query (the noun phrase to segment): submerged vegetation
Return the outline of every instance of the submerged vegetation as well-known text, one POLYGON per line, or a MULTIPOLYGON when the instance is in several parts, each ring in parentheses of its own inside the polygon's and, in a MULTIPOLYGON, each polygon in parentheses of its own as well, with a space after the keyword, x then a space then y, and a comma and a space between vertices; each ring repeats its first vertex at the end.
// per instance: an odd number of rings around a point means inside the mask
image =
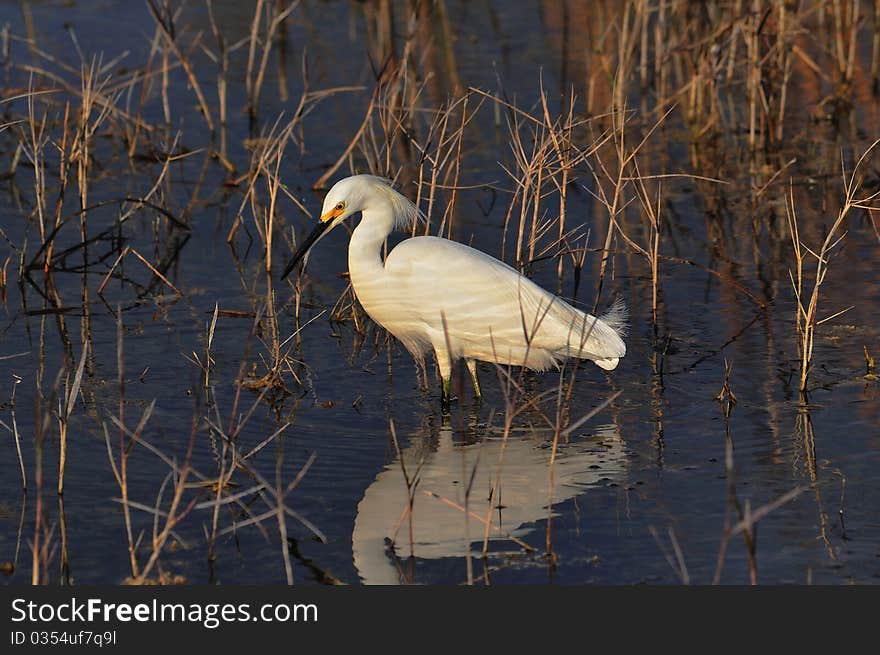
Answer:
MULTIPOLYGON (((448 0, 329 2, 257 0, 246 8, 215 1, 148 1, 142 6, 121 5, 142 41, 95 49, 105 20, 82 9, 64 30, 28 1, 0 32, 4 84, 0 154, 5 201, 0 222, 0 432, 5 443, 0 563, 10 581, 31 583, 240 581, 317 582, 397 581, 516 582, 538 567, 560 581, 811 582, 814 570, 830 565, 827 581, 864 580, 876 571, 876 491, 865 490, 880 463, 877 440, 844 445, 835 441, 879 426, 874 359, 880 349, 876 268, 880 246, 880 3, 861 0, 661 0, 455 3, 448 0), (279 282, 280 269, 332 181, 352 172, 386 176, 425 213, 411 233, 440 235, 476 245, 596 316, 621 296, 632 310, 626 364, 606 377, 572 362, 545 376, 485 364, 483 405, 463 400, 449 414, 437 415, 439 389, 432 361, 416 370, 388 335, 370 323, 345 280, 343 255, 330 249, 298 279, 279 282), (660 500, 662 484, 645 491, 632 459, 657 478, 706 433, 718 438, 698 452, 722 467, 697 481, 719 507, 660 500), (772 556, 764 577, 757 527, 790 509, 792 540, 814 543, 788 565, 772 556), (658 569, 596 573, 597 562, 626 547, 620 533, 647 537, 658 569), (600 485, 627 528, 581 529, 577 490, 600 485), (331 430, 359 435, 350 454, 334 455, 331 430), (823 434, 814 430, 814 415, 849 402, 823 434), (654 501, 641 522, 630 518, 635 497, 654 501), (599 420, 599 446, 579 444, 599 420), (427 561, 462 560, 434 575, 427 561), (356 457, 372 457, 363 472, 349 468, 356 457), (419 531, 448 521, 451 533, 419 531)), ((790 547, 783 530, 760 541, 771 552, 790 547)))

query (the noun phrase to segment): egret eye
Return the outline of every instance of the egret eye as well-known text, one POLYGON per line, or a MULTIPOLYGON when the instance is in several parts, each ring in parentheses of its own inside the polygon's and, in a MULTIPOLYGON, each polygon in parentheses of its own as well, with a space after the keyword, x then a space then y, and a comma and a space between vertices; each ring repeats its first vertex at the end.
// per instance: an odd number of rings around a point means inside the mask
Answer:
POLYGON ((335 209, 338 211, 343 211, 345 208, 345 203, 344 201, 336 204, 335 209))

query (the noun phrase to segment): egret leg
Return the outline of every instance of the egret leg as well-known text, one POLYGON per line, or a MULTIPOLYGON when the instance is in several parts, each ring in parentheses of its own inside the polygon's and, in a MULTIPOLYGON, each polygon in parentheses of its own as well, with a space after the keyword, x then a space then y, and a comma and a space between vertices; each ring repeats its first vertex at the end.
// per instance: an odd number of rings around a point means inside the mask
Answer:
POLYGON ((451 401, 451 388, 450 379, 444 378, 442 381, 442 391, 441 404, 443 408, 448 409, 450 405, 451 401))
POLYGON ((467 359, 466 363, 472 382, 476 398, 479 400, 482 398, 481 390, 479 385, 477 373, 476 362, 474 359, 467 359))
POLYGON ((435 349, 435 356, 440 372, 442 384, 442 404, 448 407, 451 400, 451 374, 452 370, 451 361, 445 351, 435 349))

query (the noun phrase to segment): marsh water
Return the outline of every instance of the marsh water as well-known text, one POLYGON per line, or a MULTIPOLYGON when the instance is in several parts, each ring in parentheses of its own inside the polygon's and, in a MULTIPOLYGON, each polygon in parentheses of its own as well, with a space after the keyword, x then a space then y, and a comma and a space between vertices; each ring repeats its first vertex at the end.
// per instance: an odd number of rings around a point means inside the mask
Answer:
MULTIPOLYGON (((228 114, 221 139, 227 167, 213 153, 221 136, 212 137, 184 69, 173 54, 152 48, 157 24, 145 3, 78 0, 76 2, 0 2, 5 39, 0 264, 8 259, 0 325, 0 582, 28 585, 36 560, 41 583, 121 583, 133 576, 120 487, 114 473, 131 432, 149 411, 125 465, 136 558, 143 567, 160 530, 183 462, 202 477, 191 476, 183 494, 184 512, 148 577, 189 583, 872 583, 880 579, 880 394, 866 358, 880 355, 879 213, 853 209, 821 290, 819 319, 852 308, 817 327, 808 396, 798 392, 797 302, 789 273, 794 269, 785 198, 795 197, 802 241, 817 249, 843 202, 842 168, 848 175, 869 143, 880 136, 880 107, 866 68, 871 65, 871 32, 858 41, 856 73, 847 103, 830 103, 834 82, 796 63, 784 122, 784 138, 771 157, 750 152, 743 139, 749 112, 732 97, 722 132, 710 141, 676 111, 652 133, 639 155, 643 174, 663 174, 658 309, 653 320, 651 265, 618 237, 600 293, 600 251, 609 225, 588 169, 578 170, 569 188, 566 229, 579 228, 571 243, 589 248, 582 275, 576 285, 570 259, 564 257, 560 284, 555 257, 536 258, 529 273, 546 287, 589 309, 622 298, 630 309, 627 356, 608 374, 589 363, 522 378, 524 398, 541 398, 544 414, 555 411, 556 388, 575 380, 564 413, 572 422, 621 392, 558 445, 551 473, 554 433, 538 409, 519 411, 505 431, 508 392, 494 365, 480 367, 484 399, 473 399, 466 373, 457 377, 457 400, 446 414, 431 360, 423 374, 406 351, 353 306, 345 275, 347 235, 342 228, 312 252, 300 281, 299 323, 293 282, 277 280, 294 242, 317 220, 324 192, 310 187, 347 149, 363 123, 386 49, 378 16, 384 3, 300 2, 283 23, 270 54, 255 119, 245 112, 248 41, 256 3, 214 1, 216 28, 229 46, 228 114), (125 208, 119 198, 145 197, 174 153, 154 200, 187 228, 143 206, 119 227, 82 250, 79 218, 59 230, 51 286, 39 266, 18 281, 41 245, 29 148, 16 152, 28 133, 29 86, 50 132, 45 153, 49 213, 55 211, 61 134, 51 123, 79 102, 81 62, 97 62, 110 94, 115 83, 152 61, 151 87, 120 85, 113 102, 148 126, 150 147, 136 147, 132 157, 122 139, 124 115, 111 113, 94 134, 87 205, 89 235, 113 226, 125 208), (309 92, 333 91, 309 103, 277 172, 288 194, 279 201, 268 282, 262 240, 244 192, 254 143, 281 116, 290 121, 307 83, 309 92), (223 493, 231 497, 258 484, 256 475, 288 492, 285 542, 264 487, 220 506, 213 548, 215 481, 230 466, 221 432, 240 426, 234 439, 239 454, 267 443, 236 469, 223 493), (265 323, 267 292, 292 364, 282 369, 283 386, 238 385, 261 378, 272 355, 265 323), (63 499, 57 494, 60 413, 84 352, 81 388, 70 408, 63 499), (126 243, 164 275, 160 280, 130 251, 99 294, 98 290, 126 243), (18 431, 28 488, 23 493, 13 431, 18 431), (168 118, 163 107, 162 56, 168 56, 168 118), (728 365, 735 405, 719 399, 728 365), (208 388, 199 363, 211 358, 208 388)), ((531 2, 434 2, 429 28, 419 27, 411 46, 425 103, 436 107, 469 88, 541 116, 540 87, 559 113, 573 94, 577 112, 600 123, 608 74, 587 54, 611 31, 619 3, 531 2)), ((474 116, 464 138, 451 237, 510 261, 513 226, 501 253, 513 185, 508 113, 503 105, 472 95, 474 116)), ((184 4, 175 20, 177 36, 210 105, 216 107, 217 48, 205 2, 184 4)), ((662 113, 636 82, 628 100, 635 127, 645 136, 662 113)), ((390 25, 397 47, 415 30, 401 2, 390 25)), ((356 147, 330 179, 365 170, 369 157, 356 147)), ((642 207, 626 207, 632 237, 643 243, 642 207)), ((858 181, 869 196, 880 180, 875 158, 858 181)), ((81 207, 75 176, 68 182, 63 215, 81 207)), ((432 232, 450 195, 439 195, 432 232)), ((425 293, 444 294, 443 279, 425 293)), ((540 210, 553 219, 557 201, 540 210)))

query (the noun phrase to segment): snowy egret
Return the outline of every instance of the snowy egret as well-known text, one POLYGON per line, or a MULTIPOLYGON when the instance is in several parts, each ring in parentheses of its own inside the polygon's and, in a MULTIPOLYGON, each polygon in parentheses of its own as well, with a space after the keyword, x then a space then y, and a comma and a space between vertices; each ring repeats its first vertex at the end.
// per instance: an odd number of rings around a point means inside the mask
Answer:
POLYGON ((281 277, 286 277, 320 239, 347 218, 359 212, 363 215, 350 240, 348 251, 349 274, 354 293, 369 316, 399 340, 419 360, 432 348, 441 374, 444 404, 449 401, 452 363, 464 358, 478 398, 480 394, 475 361, 479 360, 543 371, 570 357, 592 360, 604 370, 614 369, 627 350, 621 336, 627 310, 620 301, 599 319, 579 310, 545 290, 508 265, 480 251, 451 240, 427 235, 403 240, 382 261, 382 245, 394 228, 408 229, 423 218, 416 205, 392 188, 388 180, 370 175, 356 175, 342 179, 333 186, 325 198, 318 225, 296 251, 281 277))

